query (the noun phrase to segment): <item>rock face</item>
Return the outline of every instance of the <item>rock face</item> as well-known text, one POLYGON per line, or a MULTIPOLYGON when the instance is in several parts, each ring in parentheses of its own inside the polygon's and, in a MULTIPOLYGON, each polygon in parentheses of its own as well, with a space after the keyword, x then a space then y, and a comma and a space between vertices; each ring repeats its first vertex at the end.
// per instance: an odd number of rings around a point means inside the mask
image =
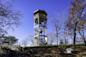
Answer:
POLYGON ((66 53, 64 48, 50 47, 26 47, 24 48, 20 48, 20 50, 12 50, 8 48, 4 48, 0 49, 4 52, 2 53, 0 53, 0 57, 86 57, 86 48, 78 49, 80 50, 76 49, 77 50, 72 52, 74 53, 66 53))

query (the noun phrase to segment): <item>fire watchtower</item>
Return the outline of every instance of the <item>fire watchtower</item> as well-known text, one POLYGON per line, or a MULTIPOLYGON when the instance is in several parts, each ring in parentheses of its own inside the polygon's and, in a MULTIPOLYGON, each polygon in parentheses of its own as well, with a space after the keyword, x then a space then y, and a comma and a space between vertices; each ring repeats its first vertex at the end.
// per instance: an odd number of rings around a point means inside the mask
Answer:
POLYGON ((46 45, 47 43, 47 36, 46 32, 47 26, 46 27, 47 21, 47 13, 43 10, 38 10, 34 11, 34 33, 35 31, 34 40, 34 44, 35 46, 46 45))

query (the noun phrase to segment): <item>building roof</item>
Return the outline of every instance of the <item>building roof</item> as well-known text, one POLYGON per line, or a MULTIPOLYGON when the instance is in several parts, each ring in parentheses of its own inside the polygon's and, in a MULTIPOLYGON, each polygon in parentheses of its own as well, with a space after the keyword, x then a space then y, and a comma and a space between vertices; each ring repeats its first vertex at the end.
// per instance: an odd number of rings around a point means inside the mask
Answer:
POLYGON ((38 9, 34 11, 34 15, 38 13, 44 13, 46 15, 48 14, 43 10, 38 9))

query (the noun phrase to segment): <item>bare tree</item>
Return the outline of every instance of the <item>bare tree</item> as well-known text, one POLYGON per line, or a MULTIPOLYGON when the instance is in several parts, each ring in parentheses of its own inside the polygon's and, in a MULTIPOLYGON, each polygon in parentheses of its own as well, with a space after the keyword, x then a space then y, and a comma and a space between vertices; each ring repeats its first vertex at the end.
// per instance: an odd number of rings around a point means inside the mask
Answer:
POLYGON ((83 40, 86 47, 86 38, 85 38, 86 26, 83 25, 81 31, 80 29, 79 33, 83 40))
MULTIPOLYGON (((21 16, 20 12, 19 12, 15 10, 11 8, 13 7, 10 7, 10 4, 4 4, 1 0, 0 3, 0 35, 7 33, 7 31, 10 27, 12 29, 16 26, 14 25, 18 25, 20 23, 19 18, 20 20, 20 14, 21 16)), ((3 0, 3 1, 4 1, 5 0, 3 0)))
POLYGON ((48 39, 50 43, 49 45, 53 45, 55 39, 53 38, 56 38, 52 36, 55 36, 53 34, 55 33, 51 32, 53 33, 48 33, 48 35, 49 39, 48 39))
POLYGON ((61 27, 58 20, 54 20, 54 25, 56 38, 57 39, 56 42, 57 40, 57 45, 58 45, 60 32, 61 27))
POLYGON ((64 31, 63 35, 64 37, 63 36, 65 44, 66 46, 68 43, 67 36, 68 36, 67 32, 64 31))
POLYGON ((25 48, 26 47, 28 43, 28 39, 24 39, 22 42, 22 44, 25 48))
POLYGON ((82 14, 84 11, 84 9, 86 5, 86 1, 84 0, 73 0, 73 1, 72 5, 70 9, 70 13, 67 24, 67 28, 72 32, 73 32, 73 43, 75 47, 76 42, 75 44, 76 41, 77 31, 80 31, 81 29, 81 24, 82 26, 81 21, 83 20, 82 17, 83 19, 82 14))

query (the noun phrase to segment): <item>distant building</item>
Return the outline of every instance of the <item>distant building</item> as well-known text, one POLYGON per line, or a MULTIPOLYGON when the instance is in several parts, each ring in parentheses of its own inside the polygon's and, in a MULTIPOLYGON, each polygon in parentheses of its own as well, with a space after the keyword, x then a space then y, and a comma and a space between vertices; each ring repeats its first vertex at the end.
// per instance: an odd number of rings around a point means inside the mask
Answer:
POLYGON ((46 34, 47 25, 46 27, 47 21, 47 13, 43 10, 37 10, 35 11, 34 12, 34 33, 35 33, 33 42, 35 46, 46 45, 47 43, 47 32, 46 34))

